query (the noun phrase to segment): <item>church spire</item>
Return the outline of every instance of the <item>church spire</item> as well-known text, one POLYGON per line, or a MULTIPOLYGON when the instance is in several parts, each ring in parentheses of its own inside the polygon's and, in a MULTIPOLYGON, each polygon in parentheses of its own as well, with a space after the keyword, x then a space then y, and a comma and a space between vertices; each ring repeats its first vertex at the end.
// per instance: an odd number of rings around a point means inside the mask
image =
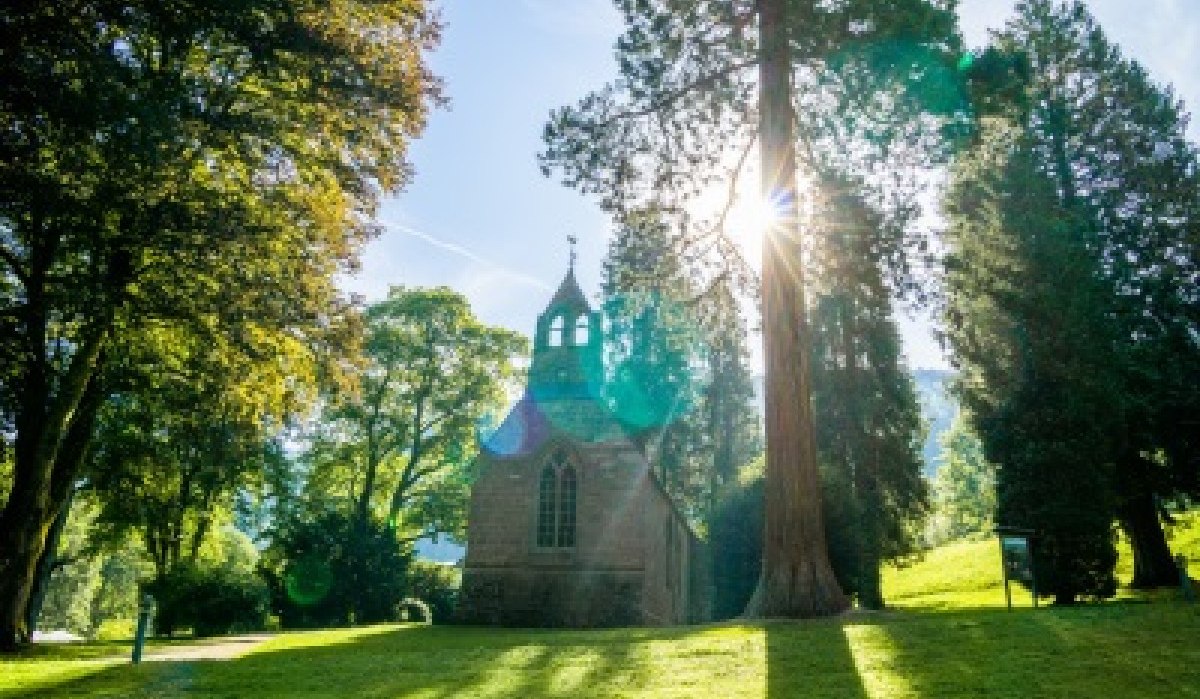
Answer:
POLYGON ((571 247, 568 270, 538 321, 529 376, 529 388, 539 397, 589 396, 597 390, 601 376, 601 315, 592 308, 574 276, 576 236, 567 236, 571 247))

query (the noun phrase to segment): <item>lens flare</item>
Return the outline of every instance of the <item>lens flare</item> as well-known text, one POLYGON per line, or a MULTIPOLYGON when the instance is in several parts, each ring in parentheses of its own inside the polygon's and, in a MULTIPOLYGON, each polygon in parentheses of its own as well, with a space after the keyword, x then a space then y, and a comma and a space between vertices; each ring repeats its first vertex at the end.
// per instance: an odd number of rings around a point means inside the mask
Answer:
POLYGON ((298 558, 289 565, 284 577, 285 592, 290 600, 299 606, 311 606, 318 603, 327 596, 332 585, 332 573, 329 562, 313 554, 298 558))

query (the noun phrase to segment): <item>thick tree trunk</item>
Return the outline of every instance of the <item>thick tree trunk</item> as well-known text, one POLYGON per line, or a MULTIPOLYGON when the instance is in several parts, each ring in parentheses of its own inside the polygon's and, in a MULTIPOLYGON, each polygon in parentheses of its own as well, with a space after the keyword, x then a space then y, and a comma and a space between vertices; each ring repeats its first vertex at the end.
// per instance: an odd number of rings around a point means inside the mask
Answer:
POLYGON ((26 623, 31 636, 37 629, 37 625, 49 586, 50 580, 58 561, 58 552, 61 539, 70 511, 73 498, 73 489, 68 494, 49 530, 44 550, 37 563, 35 578, 26 613, 26 623))
POLYGON ((762 270, 763 322, 766 377, 766 430, 767 456, 762 571, 758 586, 746 609, 746 617, 810 617, 839 613, 849 605, 830 566, 823 524, 809 378, 807 311, 805 307, 802 248, 799 238, 794 139, 791 98, 791 62, 786 30, 786 0, 760 0, 760 134, 763 192, 780 215, 766 235, 762 270))
POLYGON ((10 496, 10 501, 0 521, 0 650, 11 651, 29 642, 31 632, 26 621, 28 603, 36 575, 36 569, 48 531, 54 518, 45 483, 49 478, 36 478, 37 473, 34 478, 28 478, 22 483, 19 477, 10 496))
MULTIPOLYGON (((23 397, 22 414, 18 416, 18 429, 14 485, 8 501, 0 515, 0 650, 13 650, 30 641, 31 631, 27 623, 28 606, 36 577, 37 565, 45 546, 48 532, 66 497, 77 461, 70 447, 78 437, 86 444, 87 435, 80 435, 85 411, 79 410, 94 376, 104 336, 99 333, 82 343, 60 383, 58 393, 49 398, 40 391, 23 397)), ((45 386, 44 382, 30 382, 32 387, 45 386)))
POLYGON ((1132 587, 1140 589, 1176 586, 1179 582, 1179 577, 1159 519, 1157 507, 1152 493, 1142 493, 1127 498, 1123 501, 1120 514, 1122 528, 1130 540, 1134 562, 1134 571, 1132 587))

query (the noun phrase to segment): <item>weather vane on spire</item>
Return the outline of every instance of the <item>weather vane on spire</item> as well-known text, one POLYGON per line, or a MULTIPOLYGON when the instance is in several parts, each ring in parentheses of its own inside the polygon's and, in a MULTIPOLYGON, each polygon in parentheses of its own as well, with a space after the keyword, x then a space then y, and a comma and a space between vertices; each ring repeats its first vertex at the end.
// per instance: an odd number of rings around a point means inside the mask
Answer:
POLYGON ((568 235, 567 239, 570 248, 569 257, 569 268, 573 271, 577 256, 576 249, 576 245, 578 241, 577 237, 574 235, 568 235))

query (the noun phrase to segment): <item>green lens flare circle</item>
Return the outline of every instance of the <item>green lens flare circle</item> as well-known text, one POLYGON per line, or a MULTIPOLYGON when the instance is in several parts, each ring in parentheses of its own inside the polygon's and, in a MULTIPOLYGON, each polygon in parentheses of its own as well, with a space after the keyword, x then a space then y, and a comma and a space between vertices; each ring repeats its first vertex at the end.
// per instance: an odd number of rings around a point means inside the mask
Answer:
POLYGON ((284 580, 286 594, 292 602, 301 606, 311 606, 323 600, 328 594, 332 584, 332 573, 328 561, 313 555, 299 558, 289 565, 284 580))

